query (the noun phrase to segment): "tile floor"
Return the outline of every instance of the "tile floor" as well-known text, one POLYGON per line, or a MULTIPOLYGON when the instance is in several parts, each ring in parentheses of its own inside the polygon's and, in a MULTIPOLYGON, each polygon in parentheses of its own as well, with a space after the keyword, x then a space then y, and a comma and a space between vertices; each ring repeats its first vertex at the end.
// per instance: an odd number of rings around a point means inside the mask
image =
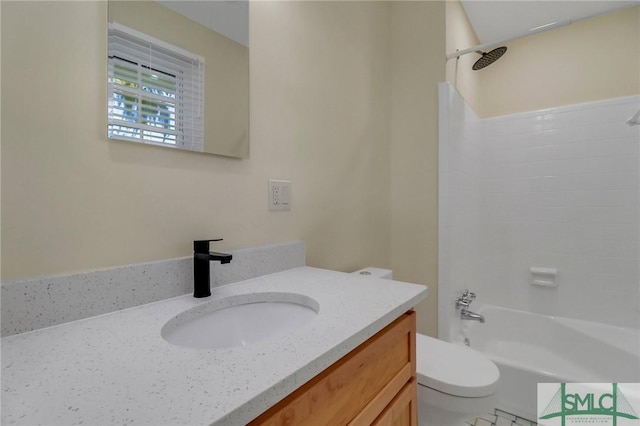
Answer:
POLYGON ((495 409, 493 413, 488 414, 474 420, 467 422, 470 426, 537 426, 537 423, 497 409, 495 409))

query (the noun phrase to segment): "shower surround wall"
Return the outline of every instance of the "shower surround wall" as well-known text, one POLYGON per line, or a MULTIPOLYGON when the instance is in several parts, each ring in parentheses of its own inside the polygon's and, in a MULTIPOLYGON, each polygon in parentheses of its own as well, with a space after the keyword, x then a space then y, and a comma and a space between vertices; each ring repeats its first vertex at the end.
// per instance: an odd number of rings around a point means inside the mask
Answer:
MULTIPOLYGON (((478 294, 477 306, 487 303, 548 315, 556 315, 636 328, 640 323, 639 177, 640 155, 640 126, 628 127, 624 121, 640 109, 640 96, 626 97, 480 120, 452 86, 444 83, 440 86, 441 106, 441 266, 441 283, 449 290, 442 293, 441 303, 452 305, 451 299, 461 288, 470 288, 478 294), (530 267, 557 268, 557 287, 548 288, 531 285, 530 267)), ((446 338, 454 312, 453 307, 441 315, 440 336, 446 338)))

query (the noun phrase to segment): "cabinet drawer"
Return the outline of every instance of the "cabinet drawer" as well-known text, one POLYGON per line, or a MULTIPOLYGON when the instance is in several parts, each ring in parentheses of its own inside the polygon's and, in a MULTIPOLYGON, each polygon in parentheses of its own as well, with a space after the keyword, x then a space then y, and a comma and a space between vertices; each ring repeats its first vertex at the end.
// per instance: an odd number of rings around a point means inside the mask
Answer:
POLYGON ((415 312, 409 312, 402 316, 280 402, 253 421, 250 425, 271 425, 275 426, 288 425, 370 425, 389 404, 415 374, 415 312))
POLYGON ((382 413, 372 424, 372 426, 417 426, 417 416, 416 381, 415 378, 408 382, 385 409, 382 413))

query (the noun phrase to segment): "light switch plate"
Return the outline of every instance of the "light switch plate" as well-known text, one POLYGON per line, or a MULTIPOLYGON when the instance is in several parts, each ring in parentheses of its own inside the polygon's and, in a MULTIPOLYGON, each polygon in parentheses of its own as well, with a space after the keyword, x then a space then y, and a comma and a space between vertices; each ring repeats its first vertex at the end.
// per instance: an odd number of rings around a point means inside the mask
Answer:
POLYGON ((269 180, 269 210, 291 210, 291 181, 279 180, 269 180))

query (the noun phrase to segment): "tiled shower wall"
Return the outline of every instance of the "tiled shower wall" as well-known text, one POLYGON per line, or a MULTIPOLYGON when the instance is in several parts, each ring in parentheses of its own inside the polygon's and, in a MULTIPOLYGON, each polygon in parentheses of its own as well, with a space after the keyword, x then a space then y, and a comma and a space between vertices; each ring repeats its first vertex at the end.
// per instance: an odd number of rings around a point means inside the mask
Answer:
POLYGON ((479 249, 481 228, 480 224, 482 193, 479 176, 481 172, 482 154, 479 135, 481 123, 474 112, 458 93, 447 83, 441 83, 439 87, 440 116, 439 121, 440 141, 439 158, 439 274, 438 303, 439 307, 438 330, 439 337, 448 340, 452 339, 457 333, 459 323, 456 319, 453 301, 454 296, 464 288, 468 288, 483 296, 478 287, 479 249))
POLYGON ((456 92, 449 87, 449 115, 459 115, 463 110, 463 119, 449 117, 449 144, 445 148, 449 157, 448 177, 442 190, 448 192, 449 232, 448 270, 452 291, 469 286, 477 292, 479 301, 543 314, 563 316, 637 328, 640 323, 640 252, 639 248, 640 192, 640 126, 629 127, 624 121, 640 109, 640 95, 479 120, 456 92), (531 285, 530 267, 557 268, 557 287, 545 288, 531 285))

